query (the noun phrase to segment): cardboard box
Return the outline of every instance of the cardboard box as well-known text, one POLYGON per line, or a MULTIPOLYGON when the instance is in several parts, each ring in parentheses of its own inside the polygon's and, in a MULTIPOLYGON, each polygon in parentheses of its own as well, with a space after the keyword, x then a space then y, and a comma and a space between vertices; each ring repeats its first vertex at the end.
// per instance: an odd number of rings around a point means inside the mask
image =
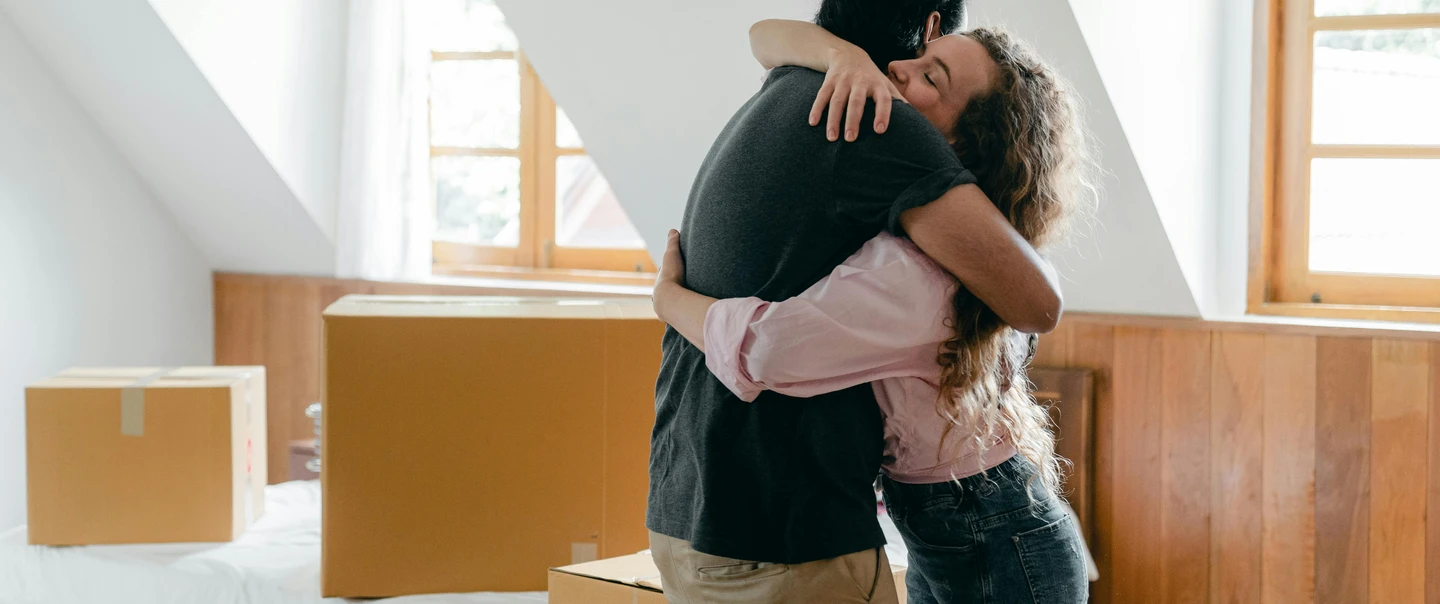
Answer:
POLYGON ((61 545, 232 541, 262 514, 266 479, 265 371, 263 367, 214 367, 148 368, 75 368, 26 387, 26 429, 29 543, 40 545, 61 545))
POLYGON ((322 592, 332 597, 383 597, 425 593, 544 590, 547 568, 641 550, 649 545, 644 519, 648 480, 649 437, 654 418, 654 390, 664 326, 654 316, 648 300, 394 297, 350 296, 329 307, 324 316, 325 358, 322 424, 322 592))
MULTIPOLYGON (((548 600, 550 604, 666 604, 658 570, 648 552, 641 553, 550 569, 548 579, 548 600)), ((906 604, 905 578, 906 567, 891 565, 900 604, 906 604)))

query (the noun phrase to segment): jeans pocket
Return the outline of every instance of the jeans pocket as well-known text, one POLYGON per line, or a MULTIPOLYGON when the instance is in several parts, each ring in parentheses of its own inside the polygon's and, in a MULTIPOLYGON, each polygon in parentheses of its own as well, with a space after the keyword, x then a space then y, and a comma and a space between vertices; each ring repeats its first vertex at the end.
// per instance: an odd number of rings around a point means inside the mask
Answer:
POLYGON ((950 499, 945 502, 938 502, 934 505, 928 505, 905 515, 902 522, 897 522, 897 527, 912 547, 948 552, 965 553, 973 551, 977 546, 970 515, 961 510, 954 499, 950 499))
POLYGON ((731 563, 698 567, 696 571, 702 580, 711 581, 739 581, 766 578, 784 573, 789 568, 785 564, 736 560, 731 563))
POLYGON ((1088 573, 1078 534, 1068 514, 1055 521, 1039 528, 1014 535, 1013 538, 1033 600, 1037 604, 1061 604, 1084 603, 1088 598, 1088 573))

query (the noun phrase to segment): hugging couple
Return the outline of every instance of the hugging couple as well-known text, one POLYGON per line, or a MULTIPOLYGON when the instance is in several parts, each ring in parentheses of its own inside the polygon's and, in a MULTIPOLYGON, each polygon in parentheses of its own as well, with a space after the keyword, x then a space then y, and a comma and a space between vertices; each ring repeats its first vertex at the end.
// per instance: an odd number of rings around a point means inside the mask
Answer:
POLYGON ((1059 240, 1094 199, 1084 135, 1071 91, 1028 47, 1001 30, 983 28, 960 32, 965 0, 824 0, 815 23, 764 20, 750 29, 753 54, 770 71, 761 89, 730 120, 707 155, 690 194, 681 232, 671 232, 653 296, 656 313, 667 323, 652 439, 647 527, 667 598, 673 604, 894 602, 897 598, 876 513, 877 476, 887 509, 909 549, 908 602, 1072 603, 1087 599, 1083 544, 1058 495, 1060 472, 1047 412, 1029 395, 1026 371, 1036 334, 1054 329, 1063 308, 1056 274, 1039 250, 1059 240))

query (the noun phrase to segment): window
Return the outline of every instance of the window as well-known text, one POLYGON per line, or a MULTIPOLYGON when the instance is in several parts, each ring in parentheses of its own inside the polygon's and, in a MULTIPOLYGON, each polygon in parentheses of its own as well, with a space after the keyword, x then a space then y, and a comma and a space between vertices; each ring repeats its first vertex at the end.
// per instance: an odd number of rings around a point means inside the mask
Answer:
POLYGON ((595 271, 650 274, 655 270, 640 238, 564 112, 558 108, 520 49, 493 0, 424 0, 425 28, 431 37, 430 104, 431 175, 436 223, 433 245, 435 272, 450 274, 573 277, 595 271))
POLYGON ((1332 315, 1395 319, 1395 315, 1354 314, 1358 307, 1440 308, 1440 131, 1440 0, 1273 0, 1272 5, 1270 96, 1267 103, 1266 173, 1263 224, 1256 226, 1260 250, 1252 285, 1252 311, 1265 312, 1265 305, 1289 310, 1336 309, 1332 315))

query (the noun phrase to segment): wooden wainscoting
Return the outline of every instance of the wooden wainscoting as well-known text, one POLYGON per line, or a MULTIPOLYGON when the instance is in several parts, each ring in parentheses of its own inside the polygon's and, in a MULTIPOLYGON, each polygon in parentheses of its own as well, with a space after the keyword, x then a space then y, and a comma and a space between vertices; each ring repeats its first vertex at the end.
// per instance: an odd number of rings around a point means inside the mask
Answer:
POLYGON ((1101 575, 1093 600, 1102 603, 1281 603, 1387 604, 1440 602, 1440 335, 1431 330, 1372 329, 1090 316, 1069 314, 1058 331, 1042 339, 1037 365, 1092 368, 1096 376, 1095 542, 1091 544, 1101 575))
POLYGON ((324 278, 215 273, 214 280, 215 330, 215 360, 217 365, 263 365, 267 367, 268 473, 270 484, 289 480, 289 441, 311 436, 314 422, 303 415, 305 407, 320 400, 322 340, 322 311, 341 296, 352 294, 409 295, 596 296, 590 293, 557 291, 548 289, 505 289, 448 285, 378 282, 324 278))
MULTIPOLYGON (((1207 603, 1418 604, 1440 602, 1440 327, 1341 327, 1299 323, 1216 322, 1071 313, 1056 332, 1041 339, 1037 366, 1091 368, 1095 377, 1092 547, 1101 575, 1093 600, 1102 604, 1207 603)), ((555 295, 546 291, 523 291, 301 278, 216 274, 216 362, 268 366, 271 482, 285 479, 288 442, 312 431, 302 409, 319 398, 322 309, 349 293, 555 295)))

